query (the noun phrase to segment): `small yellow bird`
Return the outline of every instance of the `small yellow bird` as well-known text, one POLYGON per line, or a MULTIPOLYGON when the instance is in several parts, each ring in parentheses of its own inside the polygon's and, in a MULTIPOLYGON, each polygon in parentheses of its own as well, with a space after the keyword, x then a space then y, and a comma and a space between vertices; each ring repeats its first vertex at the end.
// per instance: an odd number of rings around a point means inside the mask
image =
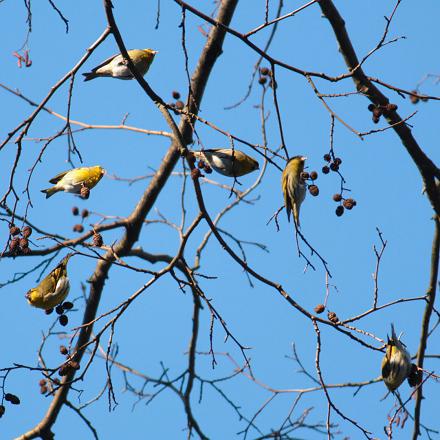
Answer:
POLYGON ((82 167, 63 172, 48 181, 55 185, 51 187, 40 191, 46 194, 47 199, 57 192, 62 191, 77 194, 81 194, 81 188, 86 187, 91 190, 101 179, 105 173, 105 170, 100 166, 94 166, 90 167, 82 167))
POLYGON ((288 220, 290 221, 290 213, 292 210, 295 224, 299 229, 300 226, 299 216, 300 212, 300 207, 306 196, 306 186, 301 176, 304 169, 304 164, 307 157, 298 155, 291 158, 287 163, 282 175, 282 188, 288 220))
POLYGON ((237 149, 206 149, 199 151, 192 151, 197 160, 201 160, 207 162, 211 168, 223 175, 230 177, 239 177, 259 169, 259 165, 256 160, 237 149))
POLYGON ((64 257, 62 261, 42 280, 38 286, 29 290, 25 296, 31 306, 43 309, 51 309, 64 301, 68 294, 70 289, 70 284, 67 272, 67 264, 73 253, 70 253, 64 257))
MULTIPOLYGON (((101 64, 94 68, 91 72, 83 73, 84 81, 88 81, 98 77, 111 77, 126 80, 132 79, 134 78, 129 69, 125 60, 121 54, 117 54, 102 62, 101 64)), ((157 52, 157 51, 150 49, 134 49, 127 52, 134 65, 141 75, 144 76, 147 72, 157 52)))
POLYGON ((397 389, 410 374, 412 369, 411 361, 411 357, 404 344, 396 336, 393 324, 391 324, 391 338, 388 337, 386 352, 381 364, 382 376, 384 382, 388 389, 393 392, 397 389))

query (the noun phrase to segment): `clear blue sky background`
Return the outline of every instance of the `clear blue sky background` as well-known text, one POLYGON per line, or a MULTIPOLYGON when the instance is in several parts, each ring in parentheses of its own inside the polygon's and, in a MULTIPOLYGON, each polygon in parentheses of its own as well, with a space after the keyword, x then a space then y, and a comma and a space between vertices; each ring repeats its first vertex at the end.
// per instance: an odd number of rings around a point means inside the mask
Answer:
MULTIPOLYGON (((433 223, 419 174, 392 129, 360 140, 337 122, 335 132, 335 152, 344 160, 341 168, 358 206, 338 219, 331 196, 339 189, 337 175, 319 176, 320 196, 307 198, 302 209, 303 232, 328 261, 333 275, 329 307, 343 319, 368 309, 372 302, 375 259, 372 246, 379 243, 375 227, 379 227, 388 243, 381 267, 379 303, 425 294, 428 283, 433 223)), ((299 388, 313 386, 290 358, 293 343, 307 371, 314 374, 316 338, 311 323, 290 306, 277 292, 256 281, 253 289, 240 269, 213 239, 202 260, 201 272, 218 278, 200 283, 239 341, 248 347, 256 378, 274 388, 299 388)), ((32 2, 33 24, 29 42, 33 67, 18 69, 12 52, 20 48, 26 36, 26 11, 22 3, 6 0, 0 4, 1 81, 39 103, 56 81, 69 71, 106 26, 101 2, 57 2, 71 25, 69 34, 48 2, 32 2)), ((160 377, 162 361, 172 377, 184 370, 191 327, 192 298, 189 290, 184 295, 169 276, 144 293, 118 322, 114 340, 119 346, 118 360, 149 376, 160 377)), ((248 263, 267 277, 282 284, 295 300, 310 311, 325 298, 325 274, 317 260, 317 271, 303 272, 305 262, 296 256, 293 227, 280 215, 281 232, 266 222, 282 203, 279 171, 271 166, 255 193, 260 199, 253 205, 243 204, 225 216, 220 226, 241 239, 267 244, 270 254, 248 245, 248 263)), ((72 205, 113 216, 130 214, 148 182, 144 180, 131 186, 105 177, 86 202, 62 193, 46 201, 40 191, 52 176, 67 168, 67 139, 63 137, 50 144, 31 182, 29 220, 46 230, 73 237, 72 227, 77 220, 70 212, 72 205)), ((150 47, 159 51, 146 80, 168 102, 174 89, 185 95, 187 86, 181 42, 181 10, 172 2, 161 1, 160 29, 155 30, 156 1, 115 1, 115 14, 128 49, 150 47)), ((439 37, 439 3, 433 0, 419 4, 403 1, 391 26, 389 37, 407 37, 373 55, 364 67, 368 74, 409 90, 426 74, 439 72, 438 58, 433 48, 439 37)), ((201 117, 253 143, 262 143, 258 108, 262 88, 256 85, 250 98, 236 110, 223 110, 244 96, 257 55, 233 36, 227 36, 223 54, 214 67, 201 107, 201 117)), ((120 371, 112 369, 118 407, 109 413, 105 396, 84 411, 104 440, 126 437, 175 439, 186 438, 186 422, 181 402, 176 396, 166 391, 147 407, 125 390, 120 371)), ((278 69, 278 94, 289 154, 307 154, 309 168, 320 170, 329 147, 330 116, 303 77, 278 69)), ((70 118, 94 124, 118 124, 128 112, 127 124, 154 130, 168 130, 163 118, 135 82, 104 79, 86 83, 76 77, 70 118)), ((337 75, 346 71, 332 31, 316 5, 281 23, 269 53, 297 67, 337 75)), ((120 131, 96 130, 74 135, 86 165, 99 164, 122 178, 143 175, 158 167, 169 144, 168 139, 120 131)), ((23 296, 36 282, 38 272, 0 290, 2 300, 0 368, 17 363, 35 366, 42 332, 47 330, 54 318, 28 306, 23 296)), ((368 380, 379 376, 382 354, 360 346, 327 326, 322 328, 322 369, 326 383, 368 380)), ((18 370, 8 377, 5 388, 21 397, 22 405, 8 408, 0 424, 0 439, 11 439, 35 425, 44 414, 51 399, 39 395, 38 374, 18 370)), ((367 387, 353 398, 353 389, 329 391, 334 402, 343 413, 355 419, 380 439, 394 401, 381 382, 367 387)), ((358 2, 336 1, 360 57, 376 46, 395 2, 371 1, 361 7, 358 2)), ((197 401, 200 384, 195 385, 192 408, 204 432, 212 439, 233 439, 246 426, 222 398, 206 385, 200 405, 197 401)), ((423 302, 401 305, 381 311, 358 323, 359 327, 385 339, 392 321, 413 355, 418 347, 423 302)), ((434 102, 413 104, 386 90, 403 117, 418 109, 411 121, 416 139, 428 155, 437 160, 439 106, 434 102)), ((99 309, 100 314, 120 303, 148 280, 148 276, 113 267, 99 309)), ((221 384, 225 392, 250 418, 271 394, 242 376, 221 384)), ((337 113, 360 132, 374 129, 366 98, 352 97, 329 101, 337 113)), ((144 228, 139 243, 146 251, 175 254, 179 243, 177 232, 155 223, 144 228)), ((0 89, 2 116, 1 139, 33 110, 27 103, 0 89)), ((64 407, 53 430, 59 439, 92 439, 90 431, 72 410, 64 407)), ((264 21, 264 0, 241 0, 231 26, 246 32, 264 21)), ((297 394, 279 395, 255 421, 264 432, 281 425, 297 394)), ((182 178, 172 177, 154 207, 170 220, 179 223, 182 178)), ((76 385, 84 392, 68 394, 72 403, 87 402, 105 385, 106 373, 103 361, 96 359, 84 382, 76 385)), ((27 197, 21 192, 43 144, 26 140, 15 184, 21 197, 17 212, 24 213, 27 197)), ((69 265, 72 298, 81 297, 81 288, 95 268, 95 260, 76 256, 69 265)), ((198 28, 203 22, 187 13, 187 40, 189 67, 192 72, 205 40, 198 28)), ((327 404, 322 392, 304 395, 292 417, 313 406, 307 422, 325 421, 327 404)), ((422 423, 437 429, 438 390, 432 381, 425 388, 422 423)), ((62 121, 42 112, 28 134, 32 139, 51 136, 64 125, 62 121)), ((0 261, 0 283, 40 262, 40 258, 22 258, 0 261)), ((219 355, 217 368, 212 371, 209 357, 198 357, 197 370, 204 378, 215 378, 231 373, 234 366, 219 355)), ((207 185, 202 186, 210 215, 214 215, 230 202, 227 192, 207 185)), ((0 194, 4 194, 16 148, 12 142, 0 156, 0 194)), ((80 72, 87 71, 118 50, 111 36, 95 52, 80 72)), ((196 126, 205 148, 228 146, 228 139, 210 128, 196 126)), ((214 345, 217 352, 229 352, 240 364, 244 361, 231 339, 224 343, 224 332, 216 323, 214 345)), ((280 144, 274 108, 269 98, 268 141, 273 149, 280 144)), ((53 336, 44 352, 49 365, 60 364, 59 339, 53 336)), ((202 315, 199 351, 209 350, 209 314, 205 308, 202 315)), ((65 115, 68 89, 65 84, 47 106, 65 115)), ((334 85, 317 80, 321 92, 334 93, 354 91, 350 80, 334 85)), ((361 432, 332 413, 332 422, 340 424, 341 437, 361 438, 361 432)), ((189 241, 186 257, 190 263, 207 227, 204 223, 189 241)), ((189 222, 198 210, 191 184, 186 199, 189 222)), ((81 323, 84 302, 78 299, 78 310, 70 315, 68 330, 81 323)), ((395 438, 409 438, 413 426, 409 421, 404 429, 395 428, 395 438)), ((321 438, 321 434, 305 430, 297 433, 298 438, 321 438)), ((422 92, 439 94, 433 81, 424 83, 422 92)), ((438 336, 432 335, 427 353, 437 353, 438 336)), ((118 239, 120 231, 103 234, 106 245, 118 239)), ((252 39, 262 47, 269 33, 263 31, 252 39)), ((213 2, 191 2, 210 14, 213 2)), ((7 223, 1 222, 2 247, 7 239, 7 223)), ((286 0, 285 13, 303 4, 286 0)), ((252 184, 257 174, 242 177, 243 186, 252 184)), ((32 247, 50 245, 50 240, 34 240, 32 247)), ((406 383, 400 388, 404 399, 411 391, 406 383)), ((426 361, 426 369, 436 369, 436 361, 426 361)), ((231 183, 226 177, 211 175, 222 183, 231 183)), ((130 377, 132 385, 140 388, 142 381, 130 377)), ((86 226, 100 218, 95 215, 85 221, 86 226)), ((127 260, 149 269, 148 263, 127 260)), ((276 2, 270 2, 273 17, 276 2)), ((259 436, 251 430, 249 438, 259 436)))

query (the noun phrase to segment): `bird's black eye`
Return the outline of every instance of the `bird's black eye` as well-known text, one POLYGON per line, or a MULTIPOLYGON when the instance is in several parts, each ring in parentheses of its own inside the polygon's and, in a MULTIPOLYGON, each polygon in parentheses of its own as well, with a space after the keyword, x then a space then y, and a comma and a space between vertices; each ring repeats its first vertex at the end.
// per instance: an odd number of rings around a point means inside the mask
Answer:
POLYGON ((117 66, 123 66, 125 64, 124 61, 121 61, 117 63, 117 66))

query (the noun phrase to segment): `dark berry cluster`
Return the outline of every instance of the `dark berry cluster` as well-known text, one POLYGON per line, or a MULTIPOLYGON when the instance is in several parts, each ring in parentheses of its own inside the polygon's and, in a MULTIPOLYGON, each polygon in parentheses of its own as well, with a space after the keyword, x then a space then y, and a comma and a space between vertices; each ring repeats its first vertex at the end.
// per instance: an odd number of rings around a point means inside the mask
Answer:
POLYGON ((57 373, 61 376, 66 376, 70 371, 74 370, 78 370, 80 369, 80 365, 69 352, 68 348, 66 346, 62 345, 59 348, 60 354, 66 357, 66 362, 62 364, 57 373))
POLYGON ((309 193, 313 196, 315 196, 315 197, 319 195, 319 188, 315 183, 315 182, 318 178, 318 174, 316 171, 306 172, 305 171, 301 173, 301 178, 306 184, 308 188, 309 193), (307 180, 311 181, 311 183, 307 183, 307 180))
POLYGON ((181 97, 180 93, 177 91, 173 91, 172 93, 172 97, 175 101, 172 102, 167 105, 174 111, 174 112, 177 116, 178 114, 180 113, 178 112, 183 110, 185 106, 184 102, 180 99, 181 97))
POLYGON ((261 85, 265 85, 269 80, 269 86, 273 88, 274 86, 276 89, 277 85, 276 82, 273 81, 273 77, 272 73, 270 69, 266 67, 261 67, 259 70, 259 76, 258 83, 261 85))
MULTIPOLYGON (((5 393, 4 396, 4 401, 8 402, 13 405, 18 405, 20 404, 20 400, 19 397, 11 393, 5 393)), ((4 405, 0 405, 0 418, 5 414, 6 408, 4 405)))
MULTIPOLYGON (((68 324, 68 316, 64 313, 67 311, 72 309, 73 307, 73 303, 69 301, 65 301, 65 302, 55 307, 55 311, 59 316, 58 318, 60 325, 65 326, 68 324)), ((48 315, 52 313, 54 309, 50 308, 45 310, 45 313, 48 315)))
POLYGON ((10 224, 9 234, 10 234, 9 250, 15 255, 21 254, 28 255, 31 251, 29 247, 29 238, 32 233, 32 227, 26 226, 21 229, 13 224, 10 224))
POLYGON ((429 100, 427 96, 421 96, 417 90, 414 90, 410 93, 412 93, 410 96, 410 102, 413 104, 418 104, 421 100, 422 102, 426 102, 429 100))
POLYGON ((342 159, 338 157, 332 158, 331 154, 326 153, 323 158, 328 163, 322 167, 322 173, 325 174, 329 174, 330 170, 334 172, 338 172, 339 168, 342 163, 342 159))
POLYGON ((378 123, 382 115, 387 116, 392 112, 396 111, 398 107, 396 104, 393 104, 389 103, 385 105, 379 105, 371 104, 368 106, 368 110, 373 113, 372 114, 372 119, 374 123, 378 123))
MULTIPOLYGON (((342 194, 345 188, 343 188, 341 184, 341 193, 333 194, 333 200, 339 203, 339 205, 336 209, 335 212, 338 217, 342 216, 345 210, 345 209, 350 210, 358 203, 352 198, 344 198, 342 194)), ((342 159, 338 157, 332 157, 333 155, 327 152, 323 157, 327 164, 328 165, 323 166, 322 171, 324 174, 328 174, 331 171, 339 173, 339 170, 342 163, 342 159)), ((345 181, 342 179, 343 183, 345 181)))

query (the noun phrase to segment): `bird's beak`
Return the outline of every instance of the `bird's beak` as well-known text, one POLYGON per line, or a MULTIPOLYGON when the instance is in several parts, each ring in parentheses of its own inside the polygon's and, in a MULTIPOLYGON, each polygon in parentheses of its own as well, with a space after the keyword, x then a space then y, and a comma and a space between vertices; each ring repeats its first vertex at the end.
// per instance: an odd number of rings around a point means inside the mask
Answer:
POLYGON ((158 52, 159 54, 159 51, 151 50, 151 51, 155 56, 158 52))
POLYGON ((304 161, 308 159, 306 156, 302 156, 302 160, 304 161))

